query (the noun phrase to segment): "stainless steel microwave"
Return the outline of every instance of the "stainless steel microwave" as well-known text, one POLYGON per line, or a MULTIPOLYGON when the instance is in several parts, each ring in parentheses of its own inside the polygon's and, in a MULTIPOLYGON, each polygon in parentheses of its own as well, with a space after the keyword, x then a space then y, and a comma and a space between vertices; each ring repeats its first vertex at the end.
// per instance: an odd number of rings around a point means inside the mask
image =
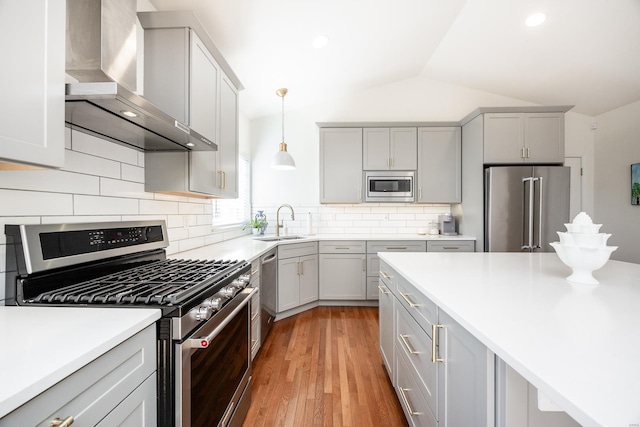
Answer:
POLYGON ((365 174, 365 183, 366 187, 365 198, 365 202, 415 202, 415 171, 367 171, 365 174))

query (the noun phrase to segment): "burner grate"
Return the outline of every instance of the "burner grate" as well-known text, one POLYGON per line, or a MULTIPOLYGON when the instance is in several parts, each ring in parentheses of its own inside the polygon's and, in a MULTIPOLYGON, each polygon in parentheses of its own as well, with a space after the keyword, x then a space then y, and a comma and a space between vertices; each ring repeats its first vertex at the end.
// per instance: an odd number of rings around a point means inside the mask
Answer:
POLYGON ((71 285, 52 291, 41 294, 33 301, 41 303, 88 304, 109 304, 126 305, 133 304, 156 305, 169 305, 182 302, 201 290, 218 282, 231 274, 244 263, 243 261, 217 260, 206 261, 196 260, 179 260, 171 259, 158 261, 126 270, 71 285))

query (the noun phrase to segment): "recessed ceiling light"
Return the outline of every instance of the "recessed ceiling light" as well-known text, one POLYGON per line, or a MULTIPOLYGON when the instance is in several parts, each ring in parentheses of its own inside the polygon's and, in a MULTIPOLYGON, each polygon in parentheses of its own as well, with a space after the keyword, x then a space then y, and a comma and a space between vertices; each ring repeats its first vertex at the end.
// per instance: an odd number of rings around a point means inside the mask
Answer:
POLYGON ((138 114, 131 111, 124 111, 124 110, 120 112, 125 116, 133 118, 138 116, 138 114))
POLYGON ((195 144, 191 142, 187 142, 185 145, 189 147, 194 147, 195 145, 195 144))
POLYGON ((539 12, 540 13, 535 13, 531 15, 526 19, 525 24, 530 27, 533 27, 541 25, 546 19, 546 14, 539 12))
POLYGON ((323 35, 322 35, 315 37, 313 40, 313 47, 317 49, 323 48, 327 45, 329 40, 327 36, 323 35))

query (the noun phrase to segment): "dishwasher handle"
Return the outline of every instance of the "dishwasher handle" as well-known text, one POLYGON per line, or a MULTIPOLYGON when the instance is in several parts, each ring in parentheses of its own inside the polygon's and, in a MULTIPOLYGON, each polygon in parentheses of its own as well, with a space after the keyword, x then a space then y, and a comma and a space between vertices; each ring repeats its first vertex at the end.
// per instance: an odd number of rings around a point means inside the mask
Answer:
POLYGON ((277 259, 277 255, 278 254, 274 253, 270 255, 261 260, 262 265, 264 265, 272 262, 277 259))

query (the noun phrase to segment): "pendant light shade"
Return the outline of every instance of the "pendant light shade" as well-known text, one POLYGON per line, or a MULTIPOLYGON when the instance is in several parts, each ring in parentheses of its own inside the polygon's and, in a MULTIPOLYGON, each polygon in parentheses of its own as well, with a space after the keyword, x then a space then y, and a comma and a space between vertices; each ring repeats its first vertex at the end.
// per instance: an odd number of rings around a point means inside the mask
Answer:
POLYGON ((276 91, 277 95, 282 98, 282 141, 279 145, 279 150, 276 154, 271 164, 272 169, 285 170, 291 170, 295 169, 295 163, 291 155, 287 151, 287 145, 284 139, 284 98, 288 91, 286 88, 281 88, 276 91))

